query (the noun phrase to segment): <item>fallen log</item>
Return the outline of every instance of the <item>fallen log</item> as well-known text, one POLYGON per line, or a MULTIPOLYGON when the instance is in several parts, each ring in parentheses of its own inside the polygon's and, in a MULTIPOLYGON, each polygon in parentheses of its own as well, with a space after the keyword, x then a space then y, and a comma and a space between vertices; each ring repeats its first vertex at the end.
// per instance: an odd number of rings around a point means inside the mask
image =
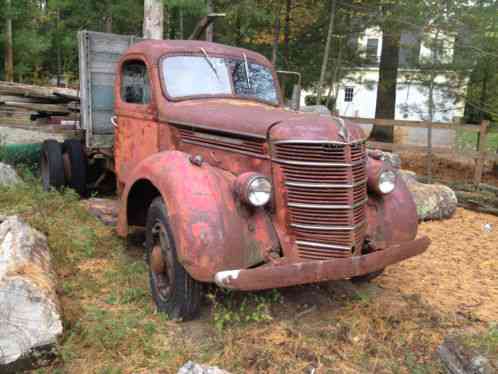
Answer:
POLYGON ((5 219, 0 225, 0 373, 15 373, 36 368, 47 365, 50 359, 54 358, 57 339, 62 333, 63 329, 59 303, 55 289, 55 275, 52 270, 50 254, 48 249, 46 237, 39 232, 33 229, 19 218, 14 216, 5 219))
POLYGON ((424 184, 417 181, 415 173, 403 170, 400 170, 400 174, 405 182, 413 197, 417 208, 418 217, 420 221, 431 220, 439 220, 451 218, 456 210, 458 202, 455 192, 450 188, 444 185, 436 184, 424 184))
POLYGON ((462 342, 461 338, 457 336, 448 336, 438 348, 438 354, 441 360, 450 374, 491 374, 496 373, 497 367, 486 357, 483 354, 465 346, 462 342))

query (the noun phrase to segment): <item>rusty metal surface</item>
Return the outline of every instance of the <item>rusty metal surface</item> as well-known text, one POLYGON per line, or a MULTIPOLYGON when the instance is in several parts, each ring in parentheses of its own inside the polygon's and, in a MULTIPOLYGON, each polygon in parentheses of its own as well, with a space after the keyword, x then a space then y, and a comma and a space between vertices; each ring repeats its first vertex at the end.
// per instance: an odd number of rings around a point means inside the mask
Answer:
POLYGON ((429 247, 430 241, 426 236, 418 240, 391 246, 385 250, 362 256, 324 261, 300 262, 278 266, 265 266, 254 269, 244 270, 234 270, 220 273, 216 275, 216 283, 222 287, 247 291, 286 287, 296 285, 351 278, 380 270, 390 265, 407 259, 422 253, 429 247))
MULTIPOLYGON (((156 196, 162 196, 167 208, 180 261, 194 278, 200 281, 213 282, 216 272, 260 266, 247 272, 261 276, 261 280, 250 279, 250 289, 268 288, 270 283, 288 285, 352 276, 399 261, 425 250, 428 241, 411 242, 417 235, 417 221, 415 205, 408 190, 400 178, 394 192, 384 197, 367 190, 367 155, 364 145, 365 135, 358 126, 343 120, 311 113, 298 113, 255 101, 221 98, 209 98, 172 102, 164 94, 158 66, 161 57, 167 53, 190 53, 204 47, 210 55, 240 56, 245 53, 252 59, 266 66, 271 66, 265 58, 252 52, 205 42, 163 41, 150 41, 134 45, 119 63, 141 58, 148 65, 152 90, 152 102, 144 106, 123 103, 120 97, 120 78, 116 83, 116 113, 118 120, 115 151, 116 169, 121 200, 117 233, 127 236, 129 225, 144 225, 148 205, 156 196), (258 172, 272 180, 274 191, 272 202, 266 209, 250 209, 237 198, 235 187, 237 176, 248 172, 258 172), (204 160, 199 167, 190 162, 190 154, 204 160), (402 243, 406 251, 391 247, 394 243, 402 243), (275 283, 274 277, 285 277, 275 283), (276 253, 284 256, 275 260, 276 253), (367 256, 357 256, 375 251, 367 256)), ((382 164, 375 164, 370 170, 378 169, 382 164)))
POLYGON ((201 167, 192 164, 187 154, 175 151, 155 154, 142 162, 129 177, 123 195, 118 222, 118 231, 122 234, 126 234, 127 228, 128 195, 135 182, 145 177, 156 187, 166 204, 179 259, 193 277, 200 281, 212 281, 216 272, 232 268, 245 268, 257 265, 266 261, 271 250, 278 250, 279 245, 269 218, 263 209, 250 210, 238 202, 234 197, 234 186, 236 178, 231 174, 214 167, 205 162, 201 167))

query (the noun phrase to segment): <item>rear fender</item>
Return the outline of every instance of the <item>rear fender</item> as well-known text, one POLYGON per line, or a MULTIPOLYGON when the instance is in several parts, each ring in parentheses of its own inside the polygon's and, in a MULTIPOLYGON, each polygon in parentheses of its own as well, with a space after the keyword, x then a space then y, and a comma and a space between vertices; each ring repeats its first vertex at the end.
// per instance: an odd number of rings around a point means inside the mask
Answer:
POLYGON ((218 271, 253 267, 266 261, 270 252, 280 247, 269 216, 264 209, 251 209, 240 203, 235 192, 235 176, 214 167, 205 162, 200 166, 192 165, 189 155, 176 151, 169 151, 156 154, 142 161, 133 171, 127 181, 121 200, 121 206, 118 223, 118 233, 125 237, 128 232, 128 213, 130 192, 136 184, 145 181, 155 188, 164 201, 167 209, 179 260, 195 280, 209 282, 214 281, 214 276, 218 271))

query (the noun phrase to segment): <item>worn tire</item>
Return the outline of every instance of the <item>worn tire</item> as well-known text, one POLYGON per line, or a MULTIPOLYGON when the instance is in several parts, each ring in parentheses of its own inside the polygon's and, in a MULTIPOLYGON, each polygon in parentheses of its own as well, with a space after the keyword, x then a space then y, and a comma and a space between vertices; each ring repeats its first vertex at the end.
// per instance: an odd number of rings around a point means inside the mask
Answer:
POLYGON ((44 190, 48 191, 52 188, 59 189, 65 185, 64 165, 63 161, 61 144, 55 140, 51 139, 44 141, 42 145, 41 156, 40 162, 42 182, 44 190))
POLYGON ((66 139, 63 144, 63 153, 65 153, 69 156, 70 164, 70 170, 71 174, 68 182, 69 186, 73 189, 82 197, 87 197, 87 176, 88 164, 86 155, 82 143, 76 139, 66 139))
POLYGON ((200 310, 201 291, 202 285, 191 277, 178 260, 175 242, 169 222, 167 211, 162 198, 158 197, 151 204, 148 211, 146 227, 147 260, 149 269, 149 273, 151 293, 158 310, 167 314, 170 318, 186 321, 196 318, 200 310), (158 271, 158 266, 162 262, 164 269, 158 271), (156 260, 159 252, 161 261, 156 260))
POLYGON ((365 283, 369 282, 383 274, 383 273, 385 269, 381 269, 381 270, 363 275, 361 276, 351 278, 351 281, 354 283, 358 284, 365 283))

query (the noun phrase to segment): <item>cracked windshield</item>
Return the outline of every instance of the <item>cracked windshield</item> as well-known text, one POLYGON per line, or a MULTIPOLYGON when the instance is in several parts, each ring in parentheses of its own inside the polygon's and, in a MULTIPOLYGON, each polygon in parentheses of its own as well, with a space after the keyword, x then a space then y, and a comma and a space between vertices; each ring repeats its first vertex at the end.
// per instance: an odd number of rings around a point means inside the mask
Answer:
POLYGON ((274 104, 278 104, 278 97, 272 73, 269 68, 251 62, 244 56, 240 59, 213 57, 204 52, 203 56, 176 56, 167 58, 162 62, 163 75, 169 96, 175 99, 196 96, 219 96, 232 95, 244 98, 252 98, 256 100, 260 100, 274 104))

